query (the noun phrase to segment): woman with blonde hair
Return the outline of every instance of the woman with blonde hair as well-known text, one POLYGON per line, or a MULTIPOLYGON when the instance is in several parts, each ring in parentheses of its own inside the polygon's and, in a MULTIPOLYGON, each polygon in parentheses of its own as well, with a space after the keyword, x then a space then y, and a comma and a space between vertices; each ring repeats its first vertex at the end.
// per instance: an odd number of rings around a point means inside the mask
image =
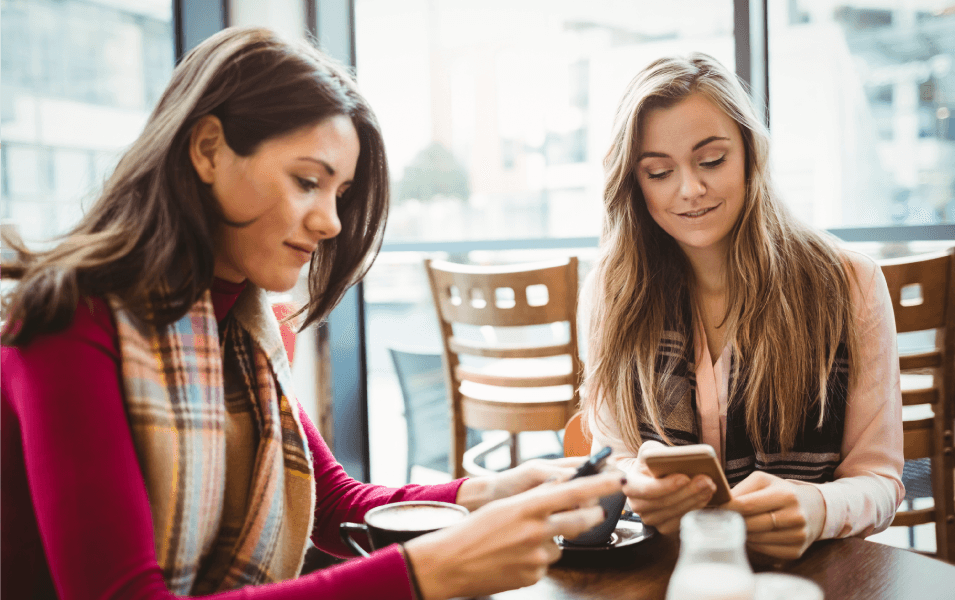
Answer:
POLYGON ((184 57, 141 135, 124 155, 95 204, 74 230, 47 251, 20 250, 19 281, 6 306, 0 389, 2 438, 2 597, 7 598, 154 599, 191 596, 287 600, 307 598, 444 598, 487 594, 534 583, 561 554, 554 536, 579 534, 605 518, 596 499, 621 489, 620 473, 558 483, 574 474, 569 461, 527 463, 502 474, 439 485, 393 488, 364 484, 348 477, 294 398, 288 361, 265 291, 286 291, 295 285, 305 264, 309 266, 304 324, 320 322, 369 267, 381 243, 388 203, 388 171, 379 124, 349 74, 312 46, 281 39, 268 30, 235 28, 214 35, 184 57), (372 507, 403 500, 457 501, 474 512, 459 523, 358 559, 298 577, 310 543, 332 554, 349 555, 337 532, 342 521, 360 521, 372 507))
POLYGON ((879 268, 868 257, 839 248, 831 238, 802 224, 791 215, 770 183, 768 134, 739 80, 710 56, 697 53, 685 58, 662 58, 645 67, 629 84, 616 114, 611 148, 605 159, 605 214, 600 258, 585 283, 580 306, 581 331, 589 331, 585 412, 596 446, 613 445, 629 478, 625 491, 632 509, 665 534, 677 532, 681 515, 707 505, 716 487, 708 477, 677 474, 654 479, 639 454, 654 444, 683 445, 703 442, 713 447, 734 490, 727 506, 745 516, 750 547, 772 556, 797 557, 816 539, 872 534, 888 527, 903 496, 901 402, 894 318, 887 288, 879 268))

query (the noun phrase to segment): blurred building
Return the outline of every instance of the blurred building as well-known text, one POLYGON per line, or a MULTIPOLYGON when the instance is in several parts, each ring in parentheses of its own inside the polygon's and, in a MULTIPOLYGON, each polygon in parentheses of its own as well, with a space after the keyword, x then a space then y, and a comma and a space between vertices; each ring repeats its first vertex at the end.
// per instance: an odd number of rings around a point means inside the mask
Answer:
POLYGON ((139 135, 148 115, 168 81, 174 61, 170 0, 2 0, 0 55, 2 62, 2 103, 0 127, 0 159, 2 163, 2 198, 0 218, 14 225, 26 240, 40 240, 64 233, 77 222, 84 208, 113 168, 121 151, 139 135))

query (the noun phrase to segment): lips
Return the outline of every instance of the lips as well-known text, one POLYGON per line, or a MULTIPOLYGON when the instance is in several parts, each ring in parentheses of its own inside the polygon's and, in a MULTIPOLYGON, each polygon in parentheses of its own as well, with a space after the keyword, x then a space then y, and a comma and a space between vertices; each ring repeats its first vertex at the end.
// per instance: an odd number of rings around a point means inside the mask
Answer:
POLYGON ((311 261, 312 255, 317 246, 313 246, 303 245, 295 243, 285 242, 285 245, 294 251, 298 261, 304 264, 311 261))
POLYGON ((286 242, 285 244, 290 247, 301 252, 308 254, 312 254, 317 248, 317 246, 310 246, 301 244, 286 242))
POLYGON ((690 211, 682 213, 677 213, 681 216, 691 218, 697 218, 705 215, 711 212, 716 209, 719 205, 705 208, 694 211, 690 211))

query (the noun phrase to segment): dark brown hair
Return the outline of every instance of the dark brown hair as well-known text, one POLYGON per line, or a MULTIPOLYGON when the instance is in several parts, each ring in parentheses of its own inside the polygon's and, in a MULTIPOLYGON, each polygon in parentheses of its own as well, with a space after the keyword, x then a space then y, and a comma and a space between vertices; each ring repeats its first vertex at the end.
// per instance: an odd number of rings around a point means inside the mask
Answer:
POLYGON ((309 301, 302 327, 323 319, 341 299, 347 289, 367 272, 381 245, 388 204, 388 170, 378 121, 347 71, 309 43, 284 40, 267 28, 229 28, 212 36, 189 53, 175 69, 168 86, 138 139, 121 159, 89 213, 50 250, 33 252, 15 240, 8 241, 19 253, 18 264, 3 275, 16 271, 21 280, 5 303, 5 320, 18 325, 3 332, 3 344, 26 344, 35 334, 60 330, 70 325, 80 296, 117 296, 132 313, 160 325, 179 320, 212 284, 214 265, 213 237, 220 224, 243 225, 226 221, 209 187, 200 180, 191 163, 188 148, 191 130, 200 118, 211 113, 221 120, 228 145, 239 156, 250 156, 263 142, 340 115, 351 118, 361 146, 354 181, 337 204, 342 230, 337 237, 323 241, 312 258, 308 277, 309 301), (154 301, 163 284, 161 308, 147 315, 147 301, 154 301))

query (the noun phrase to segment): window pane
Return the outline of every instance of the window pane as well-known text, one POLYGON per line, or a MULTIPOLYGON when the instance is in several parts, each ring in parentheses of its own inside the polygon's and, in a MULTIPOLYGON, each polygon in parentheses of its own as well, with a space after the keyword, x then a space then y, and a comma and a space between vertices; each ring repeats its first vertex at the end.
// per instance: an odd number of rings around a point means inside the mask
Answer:
POLYGON ((3 217, 27 240, 42 240, 65 232, 75 224, 109 172, 104 168, 115 164, 120 152, 136 138, 171 74, 174 61, 171 0, 1 0, 0 7, 2 78, 3 217))
MULTIPOLYGON (((647 10, 647 3, 615 0, 355 0, 357 74, 360 86, 381 120, 392 177, 393 200, 386 236, 387 241, 472 240, 598 236, 602 211, 602 159, 608 149, 612 118, 625 86, 642 67, 662 55, 706 51, 734 70, 733 3, 728 0, 682 0, 669 3, 666 10, 647 10)), ((440 335, 422 262, 423 252, 383 253, 365 280, 372 481, 397 485, 405 478, 405 436, 398 424, 402 423, 402 397, 387 348, 408 346, 440 351, 440 335)), ((543 251, 465 253, 444 258, 460 262, 520 262, 573 253, 580 257, 585 271, 596 248, 543 251)), ((554 442, 554 434, 545 434, 541 448, 548 450, 554 442)), ((522 439, 522 446, 534 453, 535 443, 522 439)))
POLYGON ((684 0, 669 3, 667 10, 647 10, 645 3, 614 0, 581 1, 575 0, 355 0, 357 74, 361 86, 381 121, 392 171, 394 198, 387 236, 391 241, 586 236, 599 235, 602 189, 602 159, 608 149, 612 116, 627 84, 641 67, 662 55, 706 51, 734 69, 733 5, 732 1, 684 0))
POLYGON ((833 0, 779 0, 769 2, 770 106, 775 176, 779 188, 799 217, 819 227, 946 224, 955 221, 955 64, 955 14, 948 0, 886 0, 881 2, 833 0))

